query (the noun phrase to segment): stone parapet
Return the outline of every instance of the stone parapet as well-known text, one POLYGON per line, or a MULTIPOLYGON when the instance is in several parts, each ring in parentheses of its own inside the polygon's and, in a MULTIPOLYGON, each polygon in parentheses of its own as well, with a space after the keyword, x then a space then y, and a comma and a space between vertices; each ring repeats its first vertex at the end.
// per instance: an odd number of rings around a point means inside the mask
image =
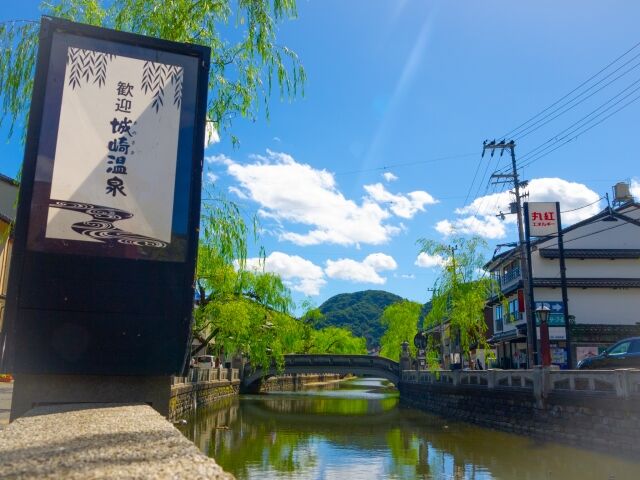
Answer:
POLYGON ((404 372, 399 388, 402 403, 438 414, 487 427, 534 437, 635 456, 640 455, 640 393, 637 388, 637 372, 584 372, 532 370, 526 371, 444 372, 404 372))
POLYGON ((127 478, 164 479, 233 479, 232 475, 225 473, 214 461, 203 454, 172 425, 152 408, 146 405, 68 404, 34 408, 0 431, 0 478, 31 479, 123 479, 127 478))

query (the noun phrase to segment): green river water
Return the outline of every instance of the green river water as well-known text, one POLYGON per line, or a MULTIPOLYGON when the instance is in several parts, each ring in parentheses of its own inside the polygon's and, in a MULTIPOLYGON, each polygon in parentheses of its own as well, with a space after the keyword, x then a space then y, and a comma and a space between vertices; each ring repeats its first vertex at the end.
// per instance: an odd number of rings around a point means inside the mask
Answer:
POLYGON ((400 405, 397 391, 386 387, 384 379, 357 379, 320 387, 311 387, 302 391, 226 398, 192 415, 179 429, 204 452, 239 479, 334 479, 338 480, 379 479, 494 479, 640 480, 640 459, 623 458, 553 443, 543 443, 524 437, 452 421, 400 405))

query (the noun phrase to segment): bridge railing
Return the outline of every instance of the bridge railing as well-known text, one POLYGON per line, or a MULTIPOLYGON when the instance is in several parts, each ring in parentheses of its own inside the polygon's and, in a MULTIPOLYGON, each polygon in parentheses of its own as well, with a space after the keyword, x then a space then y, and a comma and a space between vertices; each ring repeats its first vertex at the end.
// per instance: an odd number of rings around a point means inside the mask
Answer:
POLYGON ((217 368, 190 368, 187 376, 172 376, 172 385, 190 384, 217 381, 239 381, 239 369, 217 368))
POLYGON ((610 395, 625 399, 632 398, 640 398, 640 370, 635 369, 613 370, 559 370, 543 369, 521 370, 495 370, 458 371, 424 371, 406 370, 401 373, 402 382, 439 385, 459 386, 490 389, 516 389, 522 391, 530 391, 538 398, 545 398, 550 394, 575 393, 593 395, 610 395))

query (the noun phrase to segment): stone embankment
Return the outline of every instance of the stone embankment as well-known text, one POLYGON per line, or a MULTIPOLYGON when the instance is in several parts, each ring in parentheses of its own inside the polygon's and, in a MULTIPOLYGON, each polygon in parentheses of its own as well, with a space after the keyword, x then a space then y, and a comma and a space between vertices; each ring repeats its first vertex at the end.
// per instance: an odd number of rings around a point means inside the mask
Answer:
POLYGON ((170 423, 148 405, 76 404, 35 408, 0 431, 0 479, 118 479, 133 478, 156 479, 233 479, 231 475, 223 471, 214 461, 203 454, 170 423))
MULTIPOLYGON (((183 418, 200 408, 207 406, 222 398, 239 394, 240 384, 239 373, 237 369, 192 369, 188 377, 174 377, 172 381, 171 396, 169 403, 169 419, 174 420, 183 418)), ((315 384, 324 384, 339 381, 345 376, 336 374, 294 374, 272 377, 259 383, 259 392, 264 393, 275 391, 296 391, 315 384)))
POLYGON ((455 372, 445 371, 432 373, 428 372, 404 371, 399 386, 402 403, 442 415, 492 428, 534 437, 640 457, 640 370, 616 371, 558 371, 539 369, 533 370, 455 372))
POLYGON ((337 374, 292 374, 275 377, 272 377, 260 383, 260 392, 265 393, 275 391, 296 391, 316 385, 321 385, 341 381, 345 376, 337 374))
POLYGON ((238 369, 229 369, 220 368, 216 369, 191 369, 189 377, 173 377, 169 405, 169 419, 174 420, 182 418, 200 408, 208 405, 221 398, 238 394, 240 385, 239 373, 238 369))

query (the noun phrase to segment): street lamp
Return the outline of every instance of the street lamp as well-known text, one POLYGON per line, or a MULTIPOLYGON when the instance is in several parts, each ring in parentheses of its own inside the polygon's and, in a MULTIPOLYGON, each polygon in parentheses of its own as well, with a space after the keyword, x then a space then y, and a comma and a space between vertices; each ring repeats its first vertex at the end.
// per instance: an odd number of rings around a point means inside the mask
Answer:
POLYGON ((418 370, 424 370, 426 366, 426 357, 427 337, 424 331, 419 331, 414 337, 413 341, 417 351, 418 370))
POLYGON ((548 305, 544 304, 540 304, 535 311, 536 316, 540 324, 540 345, 542 365, 543 367, 547 367, 551 365, 551 360, 549 338, 549 332, 548 321, 550 313, 550 309, 548 305))

